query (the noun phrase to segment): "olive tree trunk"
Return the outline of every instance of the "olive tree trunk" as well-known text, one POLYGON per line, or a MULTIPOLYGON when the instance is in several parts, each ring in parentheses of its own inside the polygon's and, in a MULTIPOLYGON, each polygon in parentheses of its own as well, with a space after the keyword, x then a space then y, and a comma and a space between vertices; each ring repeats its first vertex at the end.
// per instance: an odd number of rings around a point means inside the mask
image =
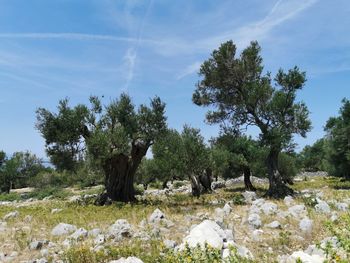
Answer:
POLYGON ((277 198, 280 198, 293 194, 293 190, 286 185, 283 181, 282 177, 278 170, 278 159, 280 151, 273 148, 271 148, 267 158, 267 164, 269 180, 269 188, 266 194, 266 196, 277 198))
POLYGON ((147 151, 148 147, 144 147, 133 145, 132 150, 130 156, 123 154, 119 154, 112 157, 106 160, 103 168, 105 175, 105 187, 106 191, 104 195, 100 197, 100 200, 96 200, 98 204, 103 205, 109 200, 111 201, 132 202, 136 201, 135 195, 134 182, 136 171, 147 151))
POLYGON ((251 171, 249 167, 246 167, 243 172, 244 176, 244 179, 245 189, 249 191, 256 191, 256 189, 253 185, 250 179, 251 173, 251 171))
POLYGON ((196 197, 199 197, 202 191, 202 188, 199 180, 196 175, 192 174, 189 177, 191 184, 192 191, 192 195, 196 197))

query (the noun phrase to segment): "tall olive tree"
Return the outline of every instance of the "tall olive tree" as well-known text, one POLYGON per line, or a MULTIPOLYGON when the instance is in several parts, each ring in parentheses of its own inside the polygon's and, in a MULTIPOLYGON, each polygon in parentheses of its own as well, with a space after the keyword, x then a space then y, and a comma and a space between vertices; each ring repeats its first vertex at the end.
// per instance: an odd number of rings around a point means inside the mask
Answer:
POLYGON ((37 114, 37 127, 46 140, 46 145, 49 149, 59 143, 63 146, 74 144, 78 141, 84 143, 87 158, 104 172, 106 193, 100 197, 99 203, 103 204, 108 198, 114 201, 130 202, 135 200, 134 179, 136 171, 142 159, 146 154, 148 149, 163 132, 166 128, 166 119, 164 115, 165 108, 165 104, 157 97, 151 100, 150 106, 141 105, 136 111, 128 95, 122 94, 119 99, 114 100, 104 107, 98 97, 90 97, 91 108, 84 105, 78 105, 73 108, 69 107, 66 100, 59 102, 65 107, 59 107, 59 113, 54 113, 42 108, 38 109, 37 114), (69 124, 65 125, 64 120, 70 121, 69 116, 74 116, 75 125, 69 124), (58 122, 59 123, 63 122, 62 125, 54 125, 58 122))
POLYGON ((236 47, 231 40, 219 46, 219 49, 213 51, 210 58, 201 65, 200 74, 202 78, 199 82, 193 95, 193 102, 200 106, 208 106, 212 109, 207 113, 206 118, 210 124, 221 123, 223 127, 228 124, 236 131, 251 125, 257 126, 260 130, 260 140, 269 150, 266 162, 269 176, 269 183, 268 196, 280 197, 292 193, 291 189, 285 185, 278 170, 278 157, 283 148, 288 147, 291 142, 293 134, 298 134, 305 137, 311 126, 308 116, 309 112, 304 102, 296 102, 296 92, 302 89, 306 81, 305 74, 296 67, 286 72, 280 69, 273 80, 269 72, 264 73, 263 60, 260 55, 261 49, 257 42, 253 42, 238 55, 236 47))

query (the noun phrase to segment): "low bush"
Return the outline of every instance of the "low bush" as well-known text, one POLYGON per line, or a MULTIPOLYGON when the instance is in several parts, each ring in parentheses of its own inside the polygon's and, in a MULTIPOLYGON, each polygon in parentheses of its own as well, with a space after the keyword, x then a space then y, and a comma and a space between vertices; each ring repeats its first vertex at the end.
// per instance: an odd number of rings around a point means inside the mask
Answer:
POLYGON ((50 196, 53 198, 58 199, 64 199, 71 195, 72 194, 68 191, 64 189, 58 187, 54 187, 48 186, 50 187, 38 188, 36 189, 32 192, 28 194, 28 198, 35 198, 40 200, 50 196))

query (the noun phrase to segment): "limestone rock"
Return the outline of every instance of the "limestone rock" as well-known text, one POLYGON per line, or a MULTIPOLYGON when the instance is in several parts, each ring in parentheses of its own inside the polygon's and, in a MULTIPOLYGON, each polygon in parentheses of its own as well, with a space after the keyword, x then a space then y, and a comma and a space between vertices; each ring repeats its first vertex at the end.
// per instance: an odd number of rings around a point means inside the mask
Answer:
POLYGON ((300 230, 304 231, 302 232, 310 233, 312 230, 313 225, 313 221, 307 217, 304 218, 299 222, 299 226, 300 230))
POLYGON ((73 234, 69 236, 70 238, 76 241, 79 241, 85 239, 88 235, 88 231, 83 228, 80 228, 76 230, 73 234))
POLYGON ((317 198, 317 204, 315 206, 315 210, 318 212, 328 214, 331 212, 329 205, 324 201, 320 199, 317 198))
POLYGON ((128 221, 124 219, 118 219, 114 224, 109 227, 108 232, 108 237, 116 240, 120 240, 124 238, 128 238, 132 236, 132 228, 128 221))
POLYGON ((281 228, 281 225, 279 221, 275 221, 271 222, 271 223, 266 225, 266 227, 268 227, 274 229, 281 228))
POLYGON ((248 218, 248 224, 253 227, 256 228, 260 228, 262 225, 262 223, 259 215, 255 213, 251 214, 250 214, 248 218))
POLYGON ((307 215, 307 211, 304 205, 302 204, 300 205, 295 205, 289 208, 288 210, 289 214, 298 219, 305 217, 307 215))
POLYGON ((191 247, 196 247, 198 244, 203 247, 206 243, 211 246, 215 248, 222 249, 223 245, 223 242, 227 239, 226 235, 224 231, 218 224, 213 221, 209 220, 206 220, 201 223, 193 228, 190 232, 189 235, 184 238, 182 246, 183 248, 186 243, 191 247))
POLYGON ((11 212, 7 214, 3 217, 3 220, 6 220, 18 217, 19 216, 19 212, 18 211, 15 211, 11 212))
POLYGON ((77 230, 76 226, 69 224, 63 223, 59 223, 59 224, 55 226, 51 232, 52 235, 56 236, 67 235, 77 230))
POLYGON ((325 259, 326 258, 321 257, 317 255, 312 256, 302 251, 297 251, 293 253, 289 256, 285 262, 288 263, 293 263, 300 262, 300 260, 304 263, 323 263, 325 259))

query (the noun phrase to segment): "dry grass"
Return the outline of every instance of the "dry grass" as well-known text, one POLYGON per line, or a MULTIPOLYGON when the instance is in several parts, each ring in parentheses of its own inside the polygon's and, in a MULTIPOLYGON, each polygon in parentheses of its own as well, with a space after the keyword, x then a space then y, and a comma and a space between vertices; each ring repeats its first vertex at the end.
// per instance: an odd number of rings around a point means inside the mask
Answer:
MULTIPOLYGON (((309 245, 321 240, 330 235, 325 225, 329 216, 317 213, 312 208, 308 208, 309 217, 315 222, 311 234, 301 234, 299 228, 299 221, 291 217, 281 218, 274 216, 262 216, 263 225, 278 220, 282 225, 282 229, 273 230, 263 227, 262 242, 257 242, 250 240, 251 230, 244 222, 247 217, 249 205, 239 204, 241 185, 226 189, 220 189, 215 193, 205 195, 199 198, 195 198, 185 195, 180 195, 157 198, 149 198, 146 202, 133 205, 114 204, 110 206, 102 207, 91 205, 83 206, 55 200, 43 201, 6 206, 0 206, 0 219, 9 212, 16 210, 20 213, 19 217, 8 221, 8 231, 0 234, 0 251, 7 253, 14 251, 19 252, 18 261, 38 257, 40 252, 28 250, 29 241, 46 239, 57 243, 62 242, 64 238, 51 237, 50 233, 53 227, 61 222, 72 224, 89 230, 95 228, 105 230, 118 219, 127 219, 135 228, 157 208, 161 209, 169 219, 175 223, 175 227, 164 233, 164 240, 166 238, 180 242, 192 224, 200 223, 198 219, 192 221, 188 220, 189 216, 195 216, 199 214, 206 214, 213 215, 216 207, 222 207, 227 201, 234 201, 232 214, 224 220, 229 225, 233 225, 236 242, 248 247, 260 262, 274 262, 278 255, 287 254, 295 250, 304 249, 309 245), (54 214, 50 212, 54 208, 64 209, 60 212, 54 214), (33 217, 29 223, 24 220, 29 215, 33 217), (217 203, 213 206, 213 200, 217 203)), ((343 184, 337 179, 312 178, 314 179, 297 183, 292 187, 297 190, 308 189, 318 189, 322 191, 324 200, 341 200, 350 197, 350 191, 335 189, 343 184)), ((279 209, 285 211, 289 208, 281 200, 270 200, 278 205, 279 209)), ((303 203, 304 199, 296 196, 295 203, 303 203)), ((265 186, 259 189, 258 194, 263 195, 265 186)), ((74 193, 82 193, 82 192, 74 188, 74 193)), ((87 240, 85 244, 90 244, 92 240, 87 240)), ((97 190, 89 189, 90 193, 97 190)))

